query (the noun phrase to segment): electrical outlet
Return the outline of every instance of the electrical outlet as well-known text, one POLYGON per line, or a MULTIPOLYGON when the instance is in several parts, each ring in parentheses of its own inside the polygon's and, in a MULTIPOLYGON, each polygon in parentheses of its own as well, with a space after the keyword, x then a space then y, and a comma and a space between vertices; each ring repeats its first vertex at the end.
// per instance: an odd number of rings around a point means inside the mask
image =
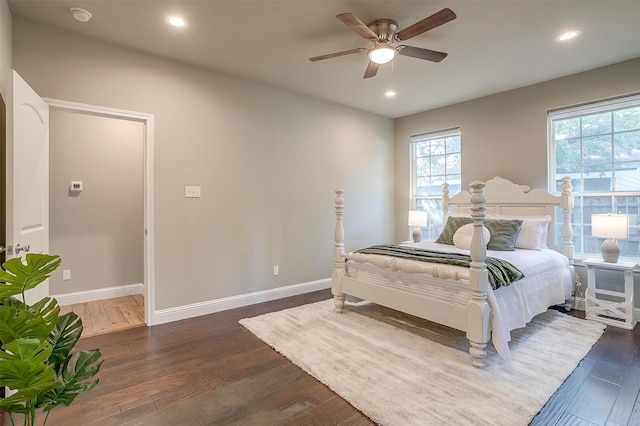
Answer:
POLYGON ((274 276, 278 276, 279 274, 279 265, 278 267, 277 265, 273 267, 273 274, 274 276))
POLYGON ((200 198, 201 196, 201 190, 200 186, 186 186, 185 189, 185 197, 188 198, 200 198))
POLYGON ((62 278, 64 281, 72 279, 71 278, 71 270, 69 269, 65 269, 67 270, 63 270, 62 278))

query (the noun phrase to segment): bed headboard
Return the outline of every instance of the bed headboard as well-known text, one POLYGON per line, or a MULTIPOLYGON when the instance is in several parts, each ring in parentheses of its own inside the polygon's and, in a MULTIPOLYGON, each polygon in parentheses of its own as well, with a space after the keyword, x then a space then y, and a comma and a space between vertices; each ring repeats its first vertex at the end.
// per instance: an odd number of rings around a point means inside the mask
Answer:
MULTIPOLYGON (((573 233, 571 225, 571 215, 573 208, 573 202, 571 178, 565 176, 562 180, 562 194, 554 195, 542 189, 532 189, 528 186, 516 184, 507 179, 496 177, 485 182, 485 186, 482 192, 486 199, 485 206, 485 215, 524 216, 551 216, 552 220, 548 229, 547 246, 563 254, 573 261, 573 233), (558 245, 556 241, 557 224, 561 224, 562 243, 558 245), (561 213, 557 213, 557 207, 561 207, 561 213)), ((448 186, 445 182, 443 186, 442 203, 445 223, 448 215, 470 215, 471 193, 467 191, 463 191, 451 197, 449 195, 448 186)))

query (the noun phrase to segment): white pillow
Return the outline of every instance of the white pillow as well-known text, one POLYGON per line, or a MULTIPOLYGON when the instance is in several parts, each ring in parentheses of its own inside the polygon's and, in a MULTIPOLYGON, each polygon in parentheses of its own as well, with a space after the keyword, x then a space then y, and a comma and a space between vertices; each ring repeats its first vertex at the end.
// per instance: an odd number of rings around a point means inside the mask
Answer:
MULTIPOLYGON (((472 223, 461 226, 456 232, 453 237, 453 241, 455 246, 459 248, 469 250, 470 248, 473 235, 473 229, 474 227, 472 223)), ((490 233, 488 229, 483 226, 482 230, 485 246, 487 245, 490 239, 490 233)))
POLYGON ((515 248, 535 250, 540 250, 547 247, 548 227, 552 219, 551 216, 508 216, 496 215, 492 217, 504 219, 518 219, 523 221, 520 232, 515 243, 515 248))

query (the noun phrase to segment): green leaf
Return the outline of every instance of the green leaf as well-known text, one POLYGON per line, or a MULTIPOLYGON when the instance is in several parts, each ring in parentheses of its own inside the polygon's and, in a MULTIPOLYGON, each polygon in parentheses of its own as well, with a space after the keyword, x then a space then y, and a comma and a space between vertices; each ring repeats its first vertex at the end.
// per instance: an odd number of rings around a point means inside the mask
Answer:
POLYGON ((80 338, 83 330, 82 320, 74 313, 70 312, 59 317, 56 325, 50 335, 48 341, 52 345, 53 349, 50 359, 50 363, 55 365, 56 371, 63 364, 80 338))
POLYGON ((25 309, 26 305, 23 306, 10 304, 10 299, 4 299, 0 305, 0 342, 6 345, 19 338, 36 338, 42 341, 46 340, 54 327, 55 323, 27 309, 25 309))
POLYGON ((72 354, 57 373, 56 380, 64 385, 61 388, 53 389, 38 399, 36 406, 48 411, 59 405, 69 406, 72 402, 79 394, 90 390, 99 383, 99 379, 88 381, 98 373, 104 361, 97 362, 102 355, 99 350, 80 351, 72 354))
POLYGON ((55 269, 60 265, 61 261, 60 257, 56 255, 38 254, 29 253, 24 258, 25 264, 22 258, 14 258, 7 261, 3 264, 0 274, 0 298, 10 297, 15 295, 22 294, 27 290, 33 289, 39 284, 46 280, 55 269))
POLYGON ((48 360, 52 349, 48 342, 32 338, 20 338, 2 346, 0 353, 0 362, 2 366, 0 370, 0 386, 5 386, 17 392, 9 397, 0 400, 0 407, 7 409, 11 406, 21 402, 32 402, 37 400, 38 395, 52 390, 61 385, 55 381, 56 373, 52 366, 48 365, 48 360))

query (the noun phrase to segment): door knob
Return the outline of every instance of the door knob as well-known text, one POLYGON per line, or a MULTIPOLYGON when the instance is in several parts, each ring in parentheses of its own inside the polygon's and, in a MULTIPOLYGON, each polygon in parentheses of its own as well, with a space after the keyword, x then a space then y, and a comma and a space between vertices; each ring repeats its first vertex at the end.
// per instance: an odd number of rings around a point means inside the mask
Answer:
POLYGON ((29 252, 30 248, 30 245, 22 246, 19 243, 15 245, 15 253, 16 255, 20 253, 21 251, 28 252, 29 252))

